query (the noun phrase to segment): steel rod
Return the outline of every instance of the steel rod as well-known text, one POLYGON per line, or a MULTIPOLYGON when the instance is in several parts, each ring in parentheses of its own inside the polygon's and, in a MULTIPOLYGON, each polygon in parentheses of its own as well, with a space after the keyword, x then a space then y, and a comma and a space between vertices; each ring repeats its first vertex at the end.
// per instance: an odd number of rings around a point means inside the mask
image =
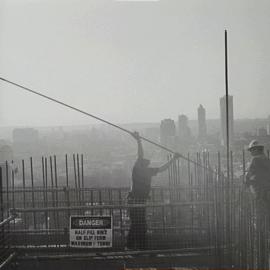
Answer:
POLYGON ((142 204, 122 205, 124 204, 117 205, 113 205, 109 204, 105 205, 96 205, 92 206, 88 205, 84 206, 59 207, 36 208, 25 208, 27 209, 21 208, 16 208, 12 210, 16 213, 33 212, 48 211, 52 212, 53 211, 80 210, 100 209, 98 210, 106 209, 124 209, 140 207, 159 207, 166 206, 164 207, 177 206, 188 206, 195 205, 200 206, 213 204, 213 202, 211 201, 195 201, 191 202, 180 202, 166 203, 146 204, 142 204))

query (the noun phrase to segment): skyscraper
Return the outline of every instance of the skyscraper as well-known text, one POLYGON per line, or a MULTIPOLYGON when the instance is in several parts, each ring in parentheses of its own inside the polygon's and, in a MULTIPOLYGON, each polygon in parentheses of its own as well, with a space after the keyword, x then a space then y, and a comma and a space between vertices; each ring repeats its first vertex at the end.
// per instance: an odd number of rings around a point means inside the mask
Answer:
POLYGON ((198 139, 200 140, 204 140, 206 138, 207 134, 206 117, 206 111, 202 105, 200 104, 197 111, 198 111, 198 139))
POLYGON ((174 120, 170 119, 165 119, 161 121, 160 130, 160 140, 161 144, 167 147, 174 148, 175 148, 175 145, 176 129, 174 120))
MULTIPOLYGON (((227 141, 227 137, 226 120, 226 96, 224 96, 220 98, 220 114, 221 132, 221 143, 224 145, 226 145, 227 141)), ((228 111, 229 129, 229 138, 230 142, 233 142, 234 134, 234 124, 233 105, 233 96, 228 96, 228 111)))
POLYGON ((270 135, 270 114, 267 119, 267 134, 270 135))
POLYGON ((188 118, 187 116, 182 114, 183 115, 179 115, 178 120, 178 131, 179 139, 182 140, 189 140, 191 135, 191 133, 190 129, 188 125, 188 118))
POLYGON ((178 120, 178 142, 177 147, 179 152, 183 152, 184 153, 188 152, 192 141, 191 135, 191 131, 188 124, 188 118, 187 116, 182 114, 183 115, 179 115, 178 120))

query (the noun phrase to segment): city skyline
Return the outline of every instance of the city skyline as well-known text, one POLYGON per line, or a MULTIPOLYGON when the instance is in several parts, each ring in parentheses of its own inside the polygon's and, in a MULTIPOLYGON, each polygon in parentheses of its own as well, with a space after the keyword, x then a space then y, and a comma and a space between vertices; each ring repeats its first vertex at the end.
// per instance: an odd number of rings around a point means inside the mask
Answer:
POLYGON ((264 0, 57 0, 0 0, 0 268, 21 270, 52 269, 102 269, 106 270, 151 269, 270 269, 270 207, 270 78, 270 0, 264 0))
MULTIPOLYGON (((261 1, 259 6, 255 0, 226 1, 218 2, 207 0, 202 3, 197 1, 120 2, 116 1, 80 1, 79 5, 73 1, 29 1, 25 4, 18 0, 0 2, 1 27, 0 44, 1 76, 34 89, 116 123, 157 122, 161 119, 168 118, 183 112, 191 119, 196 119, 196 105, 202 103, 207 108, 209 120, 215 118, 219 111, 218 98, 224 94, 224 29, 228 29, 229 77, 229 93, 235 97, 235 118, 262 118, 270 114, 268 107, 269 93, 269 50, 270 42, 267 26, 270 22, 268 12, 270 5, 269 1, 261 1)), ((37 126, 84 124, 97 123, 92 120, 31 95, 23 93, 18 89, 1 83, 0 88, 1 101, 0 126, 15 125, 37 126)))

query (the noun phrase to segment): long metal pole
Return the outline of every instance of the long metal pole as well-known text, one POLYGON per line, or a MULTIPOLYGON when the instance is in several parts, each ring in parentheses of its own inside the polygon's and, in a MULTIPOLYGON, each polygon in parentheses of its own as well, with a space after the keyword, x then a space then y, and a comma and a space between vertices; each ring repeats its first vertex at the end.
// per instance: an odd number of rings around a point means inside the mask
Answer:
MULTIPOLYGON (((89 113, 84 111, 80 109, 65 103, 61 101, 43 94, 41 93, 19 84, 6 79, 2 77, 0 77, 0 80, 20 88, 26 91, 44 98, 76 111, 83 114, 93 118, 107 124, 123 131, 129 134, 133 134, 133 132, 110 122, 106 120, 89 113)), ((176 152, 166 147, 152 141, 148 139, 141 136, 140 137, 141 139, 160 148, 165 150, 173 154, 176 152)), ((186 159, 187 158, 181 155, 182 158, 186 159)))
MULTIPOLYGON (((231 222, 232 217, 231 214, 231 207, 230 209, 231 203, 231 198, 230 189, 231 185, 230 176, 230 138, 229 134, 230 130, 229 123, 229 105, 228 84, 228 57, 227 36, 227 30, 225 30, 225 80, 226 100, 226 138, 227 158, 227 182, 226 186, 227 194, 226 198, 227 202, 226 213, 227 211, 227 218, 226 223, 227 229, 226 231, 230 250, 231 250, 232 245, 231 222)), ((233 254, 229 253, 229 257, 228 259, 230 264, 232 264, 232 255, 233 254)))
POLYGON ((225 30, 225 81, 226 99, 226 139, 227 157, 227 173, 228 183, 230 179, 230 160, 229 162, 230 157, 230 153, 229 128, 229 104, 228 85, 228 58, 227 39, 227 30, 225 30))
MULTIPOLYGON (((2 173, 2 168, 0 165, 0 221, 1 223, 4 219, 4 205, 3 192, 3 188, 2 173)), ((3 235, 4 238, 4 233, 2 230, 2 232, 1 239, 3 235)))

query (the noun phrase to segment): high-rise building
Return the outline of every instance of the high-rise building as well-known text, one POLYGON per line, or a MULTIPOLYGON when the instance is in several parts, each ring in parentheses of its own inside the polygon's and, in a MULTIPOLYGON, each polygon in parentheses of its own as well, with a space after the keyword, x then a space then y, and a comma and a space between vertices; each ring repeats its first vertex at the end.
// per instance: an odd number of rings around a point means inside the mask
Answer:
POLYGON ((268 120, 267 123, 267 134, 270 135, 270 114, 267 119, 268 120))
POLYGON ((188 118, 187 116, 182 114, 183 115, 179 115, 178 120, 178 135, 180 140, 183 140, 190 139, 191 133, 190 129, 188 125, 188 118))
POLYGON ((186 153, 189 151, 192 141, 191 135, 191 131, 188 124, 188 117, 185 115, 179 115, 178 120, 178 140, 177 148, 179 152, 186 153))
MULTIPOLYGON (((227 143, 227 133, 226 122, 227 124, 226 117, 226 96, 224 96, 220 98, 220 114, 221 132, 221 143, 224 145, 228 144, 227 143)), ((228 111, 229 129, 229 138, 230 142, 233 142, 234 136, 234 124, 233 105, 233 96, 228 96, 228 111)))
POLYGON ((171 147, 174 148, 175 146, 176 129, 174 120, 170 119, 165 119, 161 121, 160 130, 160 140, 161 144, 167 147, 171 147))
POLYGON ((198 111, 198 139, 200 140, 204 140, 206 138, 207 134, 206 117, 206 111, 202 105, 200 104, 197 111, 198 111))

